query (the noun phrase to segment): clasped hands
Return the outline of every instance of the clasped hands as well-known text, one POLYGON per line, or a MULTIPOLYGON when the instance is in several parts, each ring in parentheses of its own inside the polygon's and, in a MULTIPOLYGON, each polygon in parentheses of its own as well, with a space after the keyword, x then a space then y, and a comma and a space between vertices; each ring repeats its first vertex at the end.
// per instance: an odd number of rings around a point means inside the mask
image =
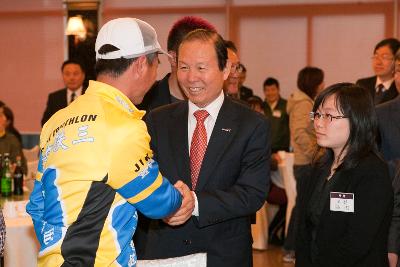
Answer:
POLYGON ((180 225, 186 222, 192 215, 195 205, 195 201, 194 192, 192 192, 186 184, 179 180, 174 185, 175 188, 181 193, 182 197, 182 203, 180 208, 174 213, 167 217, 163 219, 164 222, 172 226, 175 226, 180 225))

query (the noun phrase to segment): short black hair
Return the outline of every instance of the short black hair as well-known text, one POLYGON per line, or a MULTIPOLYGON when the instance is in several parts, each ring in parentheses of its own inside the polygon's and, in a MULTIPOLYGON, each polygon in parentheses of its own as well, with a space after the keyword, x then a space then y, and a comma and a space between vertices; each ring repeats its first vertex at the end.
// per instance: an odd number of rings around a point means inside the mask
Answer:
POLYGON ((65 60, 62 65, 61 68, 61 72, 63 72, 65 66, 71 64, 75 64, 79 66, 80 66, 81 70, 82 70, 82 72, 86 73, 83 63, 83 62, 78 59, 74 58, 66 60, 65 60))
MULTIPOLYGON (((121 57, 116 59, 99 59, 96 61, 95 68, 96 76, 103 74, 107 74, 115 78, 116 78, 123 74, 132 64, 137 58, 126 59, 121 57)), ((99 50, 99 54, 107 54, 107 53, 119 50, 118 48, 114 46, 109 44, 104 44, 99 50)), ((152 65, 155 57, 157 56, 157 53, 146 54, 146 58, 149 65, 152 65)))
POLYGON ((278 80, 272 77, 268 77, 264 82, 263 85, 264 89, 266 86, 276 85, 276 86, 279 90, 279 84, 278 80))
POLYGON ((387 38, 382 40, 375 46, 374 53, 380 48, 384 46, 388 46, 390 49, 393 55, 395 55, 398 50, 399 50, 400 46, 400 42, 398 39, 394 38, 387 38))
MULTIPOLYGON (((339 168, 346 170, 352 168, 357 165, 360 160, 371 152, 377 153, 376 139, 378 126, 377 118, 372 97, 370 93, 364 88, 351 83, 338 83, 330 86, 323 90, 316 98, 312 111, 316 112, 320 106, 322 106, 328 97, 333 96, 335 97, 335 103, 337 111, 344 115, 349 120, 350 132, 347 142, 340 153, 340 155, 346 151, 346 155, 343 157, 341 166, 339 168)), ((326 159, 333 159, 333 153, 332 149, 327 149, 328 152, 325 156, 326 159)))
POLYGON ((312 99, 314 99, 317 93, 318 86, 323 82, 324 78, 324 73, 321 69, 314 67, 309 67, 309 66, 304 68, 300 71, 298 75, 297 84, 298 88, 312 99))
POLYGON ((187 42, 198 40, 206 42, 210 42, 209 41, 213 42, 217 57, 219 70, 222 71, 225 69, 227 61, 228 56, 227 53, 227 49, 226 47, 223 39, 217 32, 209 30, 202 29, 198 29, 193 31, 186 35, 184 39, 182 40, 181 45, 187 42))
POLYGON ((233 41, 228 40, 224 40, 224 41, 226 48, 231 50, 235 52, 236 54, 237 52, 238 51, 236 46, 233 41))

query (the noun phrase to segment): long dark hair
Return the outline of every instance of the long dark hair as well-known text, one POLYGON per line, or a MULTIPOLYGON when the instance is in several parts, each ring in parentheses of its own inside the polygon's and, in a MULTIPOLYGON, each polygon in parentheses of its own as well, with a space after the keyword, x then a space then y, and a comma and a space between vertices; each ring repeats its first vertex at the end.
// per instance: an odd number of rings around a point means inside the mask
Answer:
MULTIPOLYGON (((316 99, 313 107, 313 111, 316 112, 319 107, 324 104, 325 100, 331 96, 335 96, 335 103, 337 110, 349 119, 350 129, 349 137, 338 158, 340 159, 345 150, 348 152, 344 156, 341 165, 336 169, 341 169, 345 170, 355 167, 359 161, 371 152, 377 153, 376 139, 377 133, 377 118, 372 98, 368 91, 361 87, 351 83, 338 83, 330 86, 321 92, 316 99)), ((328 148, 326 153, 323 159, 328 160, 333 160, 333 150, 328 148)))

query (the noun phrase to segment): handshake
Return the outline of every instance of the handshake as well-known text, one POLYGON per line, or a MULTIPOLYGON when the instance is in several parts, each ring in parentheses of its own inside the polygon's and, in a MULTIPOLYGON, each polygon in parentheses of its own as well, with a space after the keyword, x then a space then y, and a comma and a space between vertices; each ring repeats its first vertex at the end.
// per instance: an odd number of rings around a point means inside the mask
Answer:
POLYGON ((192 215, 195 205, 195 193, 189 189, 189 188, 186 184, 179 180, 174 185, 175 188, 181 193, 182 197, 182 203, 180 208, 176 211, 167 217, 163 219, 164 222, 172 226, 175 226, 180 225, 186 222, 192 215))

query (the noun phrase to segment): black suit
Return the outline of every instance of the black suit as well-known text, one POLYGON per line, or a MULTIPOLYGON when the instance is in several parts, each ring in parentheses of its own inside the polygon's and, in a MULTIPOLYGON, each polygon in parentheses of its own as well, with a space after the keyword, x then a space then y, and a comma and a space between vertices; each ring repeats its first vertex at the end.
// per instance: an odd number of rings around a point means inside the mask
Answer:
POLYGON ((400 171, 400 96, 399 96, 392 100, 377 106, 376 110, 378 118, 380 137, 380 149, 386 161, 388 162, 393 179, 393 186, 395 194, 393 217, 389 233, 388 246, 388 251, 400 255, 400 177, 395 176, 396 172, 400 171))
POLYGON ((304 181, 303 191, 298 193, 299 221, 299 226, 296 245, 296 267, 303 267, 384 267, 388 266, 387 249, 387 242, 389 225, 391 220, 393 204, 393 193, 386 164, 375 154, 371 153, 363 159, 353 169, 345 171, 339 171, 331 178, 329 191, 317 200, 322 203, 318 226, 314 227, 312 223, 313 219, 310 215, 313 209, 310 202, 317 184, 327 177, 323 174, 329 174, 330 167, 315 168, 312 176, 304 181), (354 212, 331 211, 329 192, 354 193, 354 212), (312 233, 315 233, 315 243, 312 242, 312 233), (314 254, 314 262, 310 259, 314 254))
MULTIPOLYGON (((51 116, 61 109, 62 109, 68 106, 67 99, 67 88, 63 88, 63 89, 58 90, 49 94, 48 96, 47 105, 42 118, 41 123, 42 127, 51 117, 51 116)), ((83 95, 86 89, 86 88, 82 88, 82 93, 83 95)))
MULTIPOLYGON (((371 77, 365 78, 357 80, 356 83, 358 85, 365 88, 366 89, 370 92, 373 98, 375 98, 376 92, 376 84, 377 76, 373 76, 371 77)), ((398 95, 394 82, 393 81, 389 89, 385 91, 383 96, 380 102, 375 104, 377 104, 383 103, 390 100, 394 98, 398 95)))
MULTIPOLYGON (((269 166, 270 150, 269 125, 265 118, 246 107, 234 102, 226 96, 219 112, 204 158, 195 192, 197 196, 199 208, 199 217, 192 216, 185 224, 175 227, 171 227, 159 220, 152 220, 147 235, 145 254, 138 254, 138 259, 151 259, 181 256, 199 252, 207 252, 207 267, 252 267, 252 242, 249 215, 256 212, 263 204, 269 187, 269 166)), ((188 141, 188 101, 182 101, 155 110, 149 113, 147 119, 148 129, 151 136, 151 145, 160 167, 160 171, 174 183, 179 179, 191 187, 188 141)), ((136 234, 142 240, 144 233, 139 230, 136 234)), ((142 251, 140 242, 135 245, 142 251)))

